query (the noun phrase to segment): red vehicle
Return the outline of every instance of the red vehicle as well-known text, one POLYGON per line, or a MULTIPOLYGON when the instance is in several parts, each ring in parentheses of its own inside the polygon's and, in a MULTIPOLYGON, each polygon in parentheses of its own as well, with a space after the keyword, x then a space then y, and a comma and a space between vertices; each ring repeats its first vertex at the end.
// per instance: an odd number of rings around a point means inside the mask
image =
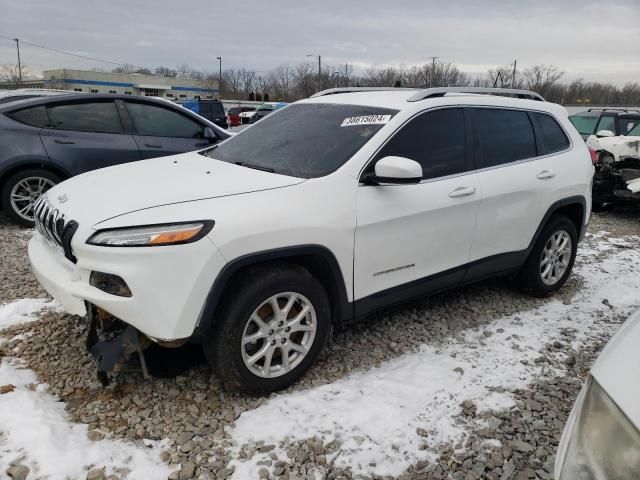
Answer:
POLYGON ((255 110, 255 107, 231 107, 228 112, 228 122, 229 126, 238 126, 241 124, 240 113, 244 112, 253 111, 255 110))

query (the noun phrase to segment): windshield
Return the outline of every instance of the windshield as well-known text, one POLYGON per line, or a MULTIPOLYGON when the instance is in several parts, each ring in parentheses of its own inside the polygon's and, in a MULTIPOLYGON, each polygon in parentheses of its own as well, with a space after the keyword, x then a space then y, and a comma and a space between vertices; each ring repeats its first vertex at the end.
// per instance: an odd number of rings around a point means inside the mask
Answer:
POLYGON ((276 173, 303 178, 312 178, 324 176, 336 170, 347 161, 396 114, 397 110, 363 106, 335 104, 294 104, 273 113, 240 134, 226 141, 206 154, 213 158, 233 163, 244 164, 276 173))
POLYGON ((599 119, 599 115, 582 115, 578 114, 569 117, 569 119, 580 134, 593 134, 597 123, 599 119))
POLYGON ((640 136, 640 123, 639 123, 635 125, 635 127, 630 130, 626 135, 629 136, 640 136))

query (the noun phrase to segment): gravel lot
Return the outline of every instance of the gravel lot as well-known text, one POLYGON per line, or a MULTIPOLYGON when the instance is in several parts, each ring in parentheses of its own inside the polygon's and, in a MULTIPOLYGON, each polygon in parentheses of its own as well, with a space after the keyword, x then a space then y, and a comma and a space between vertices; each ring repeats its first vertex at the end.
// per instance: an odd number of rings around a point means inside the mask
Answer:
MULTIPOLYGON (((174 470, 170 478, 220 479, 225 478, 384 478, 374 460, 360 466, 353 462, 354 448, 329 417, 326 426, 307 438, 282 438, 273 443, 261 429, 259 413, 299 397, 349 382, 353 375, 366 374, 429 348, 437 354, 469 341, 469 350, 505 345, 495 323, 508 318, 517 325, 530 313, 557 304, 579 313, 585 279, 576 274, 554 299, 533 299, 522 295, 505 279, 488 281, 442 294, 382 313, 364 322, 340 328, 318 362, 301 381, 287 391, 264 398, 225 392, 196 349, 155 352, 150 360, 153 370, 166 377, 145 381, 138 372, 122 373, 117 384, 103 390, 95 380, 92 362, 84 350, 85 328, 83 320, 54 311, 43 311, 40 321, 5 329, 0 336, 12 340, 0 346, 0 356, 21 358, 64 404, 71 420, 88 424, 91 438, 150 439, 172 441, 161 456, 174 470), (238 432, 252 417, 256 419, 255 441, 237 444, 238 432), (185 367, 177 376, 167 366, 185 367), (470 341, 470 334, 481 338, 470 341)), ((566 417, 595 356, 629 312, 608 299, 597 298, 599 308, 588 314, 595 327, 587 334, 570 327, 560 329, 557 337, 544 342, 520 361, 527 371, 536 371, 535 379, 522 387, 491 384, 498 394, 506 390, 513 403, 497 410, 484 408, 480 398, 465 398, 464 393, 449 396, 451 423, 465 433, 454 441, 442 442, 428 416, 412 419, 407 435, 421 439, 417 448, 425 453, 419 461, 414 453, 390 449, 389 454, 402 468, 401 479, 552 479, 554 455, 566 417)), ((596 272, 603 261, 616 255, 633 255, 640 245, 640 211, 622 209, 594 215, 576 268, 596 272)), ((14 226, 0 216, 0 305, 17 299, 47 297, 30 272, 25 248, 31 232, 14 226)), ((527 350, 530 339, 513 335, 506 338, 514 351, 527 350)), ((105 478, 105 472, 93 470, 89 478, 105 478)), ((111 472, 113 478, 127 478, 127 471, 111 472)), ((460 377, 471 375, 461 367, 460 377)), ((612 279, 620 272, 606 271, 612 279)), ((289 417, 283 413, 283 427, 289 417)))

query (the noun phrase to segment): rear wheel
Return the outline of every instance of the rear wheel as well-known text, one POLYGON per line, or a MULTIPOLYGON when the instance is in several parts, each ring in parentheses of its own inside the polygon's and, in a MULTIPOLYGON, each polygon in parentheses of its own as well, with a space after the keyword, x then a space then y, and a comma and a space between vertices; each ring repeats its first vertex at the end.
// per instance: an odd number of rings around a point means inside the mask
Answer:
POLYGON ((563 286, 571 272, 574 263, 577 250, 577 232, 574 223, 564 215, 557 215, 552 217, 539 236, 528 258, 519 274, 519 282, 524 291, 533 295, 542 297, 558 290, 563 286))
POLYGON ((31 169, 21 171, 11 176, 4 184, 0 193, 0 198, 3 210, 15 221, 22 225, 30 227, 34 225, 34 205, 37 199, 61 180, 58 176, 48 171, 40 169, 31 169))
POLYGON ((239 280, 233 282, 226 291, 229 296, 218 313, 215 327, 205 336, 204 349, 209 362, 224 382, 226 387, 261 393, 274 391, 287 387, 302 375, 311 365, 326 342, 330 328, 330 311, 328 297, 322 285, 304 267, 284 264, 270 264, 249 269, 239 280))

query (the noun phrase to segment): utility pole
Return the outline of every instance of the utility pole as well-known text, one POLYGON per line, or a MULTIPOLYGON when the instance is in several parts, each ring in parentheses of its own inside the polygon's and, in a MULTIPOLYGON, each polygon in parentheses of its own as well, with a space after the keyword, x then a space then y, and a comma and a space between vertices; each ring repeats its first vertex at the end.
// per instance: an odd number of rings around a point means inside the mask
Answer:
POLYGON ((512 77, 511 88, 515 88, 515 84, 516 72, 517 58, 513 63, 513 70, 512 77))
POLYGON ((428 58, 431 58, 432 60, 432 70, 429 87, 433 87, 434 86, 435 72, 435 67, 436 59, 440 58, 437 56, 432 56, 428 58))
POLYGON ((345 87, 348 87, 349 85, 348 68, 348 63, 345 63, 345 87))
POLYGON ((223 57, 220 56, 216 57, 219 62, 219 76, 218 95, 218 100, 221 96, 222 86, 222 58, 223 57))
MULTIPOLYGON (((321 89, 321 56, 319 55, 317 55, 318 62, 318 84, 317 91, 320 91, 321 89)), ((315 57, 316 55, 308 54, 305 56, 310 57, 315 57)))
POLYGON ((16 38, 13 40, 16 42, 17 52, 18 65, 19 81, 19 85, 22 86, 22 81, 21 64, 20 55, 19 44, 19 40, 20 39, 16 38))

